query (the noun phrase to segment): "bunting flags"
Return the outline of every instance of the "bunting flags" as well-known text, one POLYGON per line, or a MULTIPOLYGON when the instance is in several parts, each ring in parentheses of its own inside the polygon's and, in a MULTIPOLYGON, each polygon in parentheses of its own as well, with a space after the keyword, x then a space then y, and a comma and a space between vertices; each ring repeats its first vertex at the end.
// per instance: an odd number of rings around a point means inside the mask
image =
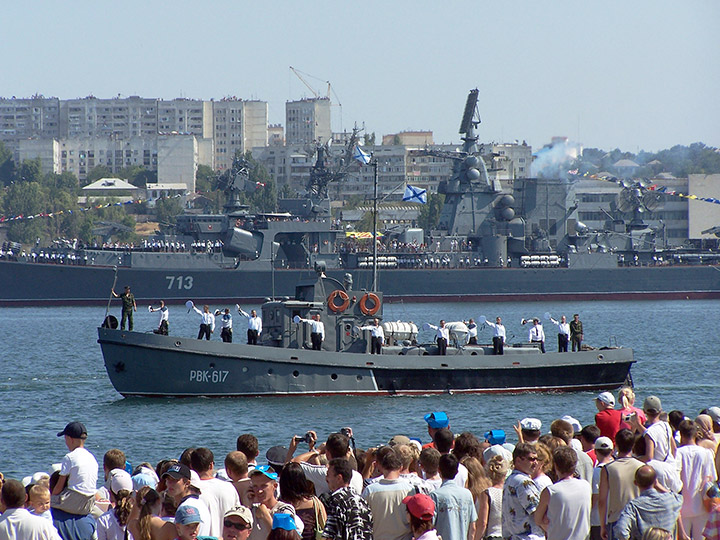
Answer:
MULTIPOLYGON (((12 216, 0 216, 0 223, 13 221, 26 220, 38 218, 50 218, 66 214, 70 215, 74 213, 74 210, 60 210, 53 212, 45 212, 27 216, 22 215, 12 216)), ((75 212, 85 212, 98 209, 107 208, 113 206, 118 206, 134 204, 139 204, 146 201, 139 199, 137 200, 131 200, 124 202, 116 202, 80 208, 75 212)))
MULTIPOLYGON (((656 191, 664 194, 692 200, 696 200, 716 204, 720 204, 720 199, 709 197, 704 197, 692 194, 687 194, 673 190, 665 186, 660 186, 654 184, 646 187, 647 190, 652 191, 656 191)), ((623 180, 613 176, 606 176, 587 173, 578 174, 578 169, 568 171, 568 174, 579 177, 583 177, 610 182, 618 184, 622 184, 623 180)))

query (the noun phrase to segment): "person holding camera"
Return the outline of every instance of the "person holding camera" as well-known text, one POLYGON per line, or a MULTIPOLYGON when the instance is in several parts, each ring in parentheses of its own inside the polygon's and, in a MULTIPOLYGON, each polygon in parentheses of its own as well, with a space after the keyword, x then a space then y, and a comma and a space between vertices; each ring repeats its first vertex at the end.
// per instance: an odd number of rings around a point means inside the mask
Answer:
MULTIPOLYGON (((286 462, 291 461, 300 464, 307 479, 314 484, 317 497, 330 491, 327 481, 327 466, 318 463, 319 456, 324 456, 328 462, 336 458, 343 458, 347 459, 351 456, 350 439, 352 435, 352 430, 347 428, 349 435, 341 433, 331 433, 326 441, 316 448, 317 436, 316 431, 309 431, 303 436, 294 436, 290 442, 287 455, 286 462), (308 451, 293 458, 293 456, 300 442, 305 442, 310 447, 308 451)), ((349 484, 357 493, 361 493, 363 488, 363 480, 361 474, 354 470, 349 484)))

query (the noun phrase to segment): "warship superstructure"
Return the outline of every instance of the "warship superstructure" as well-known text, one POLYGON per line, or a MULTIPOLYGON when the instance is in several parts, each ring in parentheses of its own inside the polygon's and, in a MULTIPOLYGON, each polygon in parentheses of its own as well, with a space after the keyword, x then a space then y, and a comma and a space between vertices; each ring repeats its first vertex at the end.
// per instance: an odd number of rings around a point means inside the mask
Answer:
MULTIPOLYGON (((347 270, 353 272, 357 289, 373 289, 373 262, 377 262, 378 281, 387 301, 419 301, 589 299, 720 298, 720 270, 717 253, 669 248, 661 242, 660 235, 642 221, 642 210, 655 204, 654 197, 641 183, 624 185, 616 206, 620 217, 610 216, 604 230, 592 230, 578 221, 575 182, 571 179, 522 178, 503 182, 489 176, 476 131, 480 121, 477 110, 478 90, 470 91, 460 126, 463 146, 453 153, 426 149, 425 153, 453 161, 452 177, 438 186, 446 198, 437 229, 421 232, 422 250, 380 250, 375 261, 372 248, 344 250, 345 230, 330 214, 327 184, 341 181, 347 173, 357 139, 355 132, 345 148, 340 170, 329 167, 329 144, 319 144, 305 198, 279 200, 279 213, 251 213, 240 204, 239 193, 248 179, 247 164, 237 159, 226 187, 228 201, 223 214, 185 214, 178 217, 174 231, 159 250, 149 245, 139 249, 53 248, 0 260, 0 306, 96 304, 106 303, 112 283, 130 284, 137 299, 180 303, 191 297, 200 302, 255 302, 294 294, 295 283, 309 276, 317 263, 324 264, 328 276, 340 281, 347 270)), ((392 233, 407 241, 412 230, 392 233)))

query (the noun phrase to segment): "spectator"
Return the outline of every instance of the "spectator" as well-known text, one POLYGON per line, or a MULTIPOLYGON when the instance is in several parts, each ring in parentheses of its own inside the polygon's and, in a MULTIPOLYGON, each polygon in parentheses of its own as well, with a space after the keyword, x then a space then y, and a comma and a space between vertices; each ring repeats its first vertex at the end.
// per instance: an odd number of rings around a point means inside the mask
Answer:
POLYGON ((477 519, 477 513, 472 494, 467 488, 458 486, 454 481, 458 473, 458 460, 452 453, 441 456, 439 463, 440 474, 443 481, 440 487, 429 495, 435 503, 436 512, 435 527, 440 537, 446 540, 460 540, 473 539, 475 532, 475 523, 477 519))
POLYGON ((628 502, 622 511, 618 520, 614 527, 614 537, 623 540, 642 540, 647 530, 654 527, 661 528, 674 532, 683 498, 678 494, 670 492, 660 492, 655 489, 656 474, 653 468, 648 465, 644 465, 636 470, 634 482, 641 492, 638 496, 628 502))

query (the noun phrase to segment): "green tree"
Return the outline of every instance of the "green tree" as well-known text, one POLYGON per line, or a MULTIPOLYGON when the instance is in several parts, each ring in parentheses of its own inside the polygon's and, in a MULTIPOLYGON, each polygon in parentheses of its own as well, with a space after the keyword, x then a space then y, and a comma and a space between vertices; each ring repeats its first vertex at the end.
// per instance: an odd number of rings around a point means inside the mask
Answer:
POLYGON ((0 141, 0 184, 8 185, 15 179, 15 164, 12 158, 12 152, 6 147, 2 141, 0 141))
MULTIPOLYGON (((3 201, 3 213, 7 216, 33 216, 46 210, 45 204, 46 196, 39 182, 24 182, 11 184, 8 188, 3 201)), ((24 219, 11 222, 8 228, 8 239, 19 242, 34 242, 37 237, 43 236, 44 218, 24 219)))
POLYGON ((39 158, 35 158, 35 159, 23 161, 17 171, 16 177, 16 181, 21 182, 39 183, 42 181, 41 162, 39 158))
POLYGON ((422 205, 418 219, 418 226, 426 230, 431 230, 437 227, 440 217, 445 198, 444 194, 429 194, 427 201, 427 204, 422 205))
POLYGON ((196 191, 207 192, 217 189, 217 176, 210 166, 203 165, 198 165, 196 173, 196 191))
POLYGON ((164 227, 168 227, 174 225, 176 222, 176 217, 183 213, 183 206, 179 197, 171 197, 167 198, 162 198, 156 201, 155 206, 155 213, 157 221, 164 227))
POLYGON ((373 133, 369 134, 364 134, 363 139, 363 145, 366 146, 375 146, 376 140, 376 135, 374 131, 373 133))

